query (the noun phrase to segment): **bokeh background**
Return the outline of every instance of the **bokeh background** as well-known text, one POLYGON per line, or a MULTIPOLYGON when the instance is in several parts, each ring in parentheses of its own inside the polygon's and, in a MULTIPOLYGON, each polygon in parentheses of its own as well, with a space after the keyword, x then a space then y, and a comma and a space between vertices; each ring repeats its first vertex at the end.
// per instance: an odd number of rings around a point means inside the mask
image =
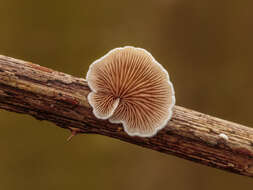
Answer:
MULTIPOLYGON (((113 0, 100 1, 96 0, 37 0, 0 0, 0 54, 6 55, 26 60, 83 78, 90 63, 104 54, 111 49, 120 46, 131 45, 145 48, 153 54, 156 59, 166 67, 169 72, 176 91, 177 104, 219 117, 244 124, 253 127, 252 109, 253 105, 252 70, 253 28, 252 24, 253 14, 252 8, 253 4, 252 0, 196 0, 192 1, 184 0, 127 0, 123 1, 113 0)), ((48 122, 38 121, 31 117, 0 110, 0 190, 7 190, 49 190, 58 189, 62 190, 79 189, 108 189, 113 190, 140 189, 214 190, 212 189, 247 190, 253 189, 253 179, 210 168, 188 161, 139 147, 106 137, 94 135, 83 135, 75 137, 72 142, 66 143, 69 132, 59 128, 48 122)))

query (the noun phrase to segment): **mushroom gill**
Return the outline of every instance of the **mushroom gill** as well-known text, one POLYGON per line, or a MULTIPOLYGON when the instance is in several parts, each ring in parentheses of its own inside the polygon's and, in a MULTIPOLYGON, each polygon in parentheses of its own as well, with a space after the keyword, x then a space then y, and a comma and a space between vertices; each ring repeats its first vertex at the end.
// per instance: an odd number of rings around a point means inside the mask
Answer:
POLYGON ((159 129, 161 129, 166 126, 166 124, 172 115, 172 108, 175 103, 175 98, 173 86, 169 78, 167 71, 153 58, 151 54, 144 49, 127 46, 122 48, 117 48, 112 50, 104 56, 91 64, 86 77, 88 84, 92 91, 88 96, 88 101, 92 107, 94 115, 98 118, 103 119, 109 119, 110 122, 115 123, 122 123, 125 130, 131 136, 138 135, 136 136, 149 137, 155 135, 159 129))

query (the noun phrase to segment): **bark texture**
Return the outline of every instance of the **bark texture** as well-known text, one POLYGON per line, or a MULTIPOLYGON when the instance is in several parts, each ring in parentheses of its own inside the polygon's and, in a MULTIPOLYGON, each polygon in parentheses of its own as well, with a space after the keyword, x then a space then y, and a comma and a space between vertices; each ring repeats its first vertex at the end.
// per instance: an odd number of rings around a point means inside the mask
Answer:
POLYGON ((90 90, 85 79, 78 78, 59 72, 28 62, 4 56, 0 56, 0 108, 14 112, 28 114, 33 116, 39 120, 45 120, 53 122, 60 127, 84 133, 91 133, 103 135, 119 139, 137 145, 197 162, 206 165, 243 175, 253 177, 253 129, 242 125, 227 121, 204 114, 185 108, 176 105, 173 110, 173 116, 165 128, 160 131, 157 135, 151 138, 133 137, 127 135, 120 124, 112 124, 107 121, 96 119, 92 112, 91 108, 87 101, 87 96, 90 90))

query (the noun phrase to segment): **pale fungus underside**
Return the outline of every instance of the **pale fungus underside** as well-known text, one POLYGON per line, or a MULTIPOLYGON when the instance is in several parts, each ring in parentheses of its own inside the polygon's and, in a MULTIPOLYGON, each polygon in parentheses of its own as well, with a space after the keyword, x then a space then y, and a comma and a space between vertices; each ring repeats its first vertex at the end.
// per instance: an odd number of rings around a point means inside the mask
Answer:
POLYGON ((172 108, 175 103, 175 98, 173 86, 170 80, 167 72, 146 50, 127 46, 123 48, 117 48, 111 51, 101 58, 91 64, 86 77, 88 84, 92 91, 88 96, 88 101, 93 108, 93 112, 96 117, 100 119, 108 119, 112 123, 122 123, 125 130, 129 135, 134 136, 134 135, 146 137, 155 135, 158 130, 163 128, 171 117, 172 115, 172 108))

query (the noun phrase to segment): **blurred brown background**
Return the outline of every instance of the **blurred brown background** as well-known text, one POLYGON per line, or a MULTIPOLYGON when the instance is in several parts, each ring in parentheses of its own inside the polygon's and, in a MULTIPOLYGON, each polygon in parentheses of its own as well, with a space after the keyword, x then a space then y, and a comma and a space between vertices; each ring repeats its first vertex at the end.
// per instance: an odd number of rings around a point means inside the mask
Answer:
MULTIPOLYGON (((221 0, 161 0, 143 1, 129 0, 125 1, 109 0, 104 1, 88 0, 65 0, 57 1, 45 0, 41 1, 27 0, 0 0, 0 54, 6 55, 26 60, 80 77, 84 77, 89 64, 113 48, 126 45, 131 45, 145 48, 153 54, 156 59, 168 69, 176 91, 177 104, 219 117, 244 124, 253 127, 252 109, 253 105, 252 71, 253 17, 253 2, 249 0, 221 0)), ((0 110, 1 131, 0 136, 0 190, 45 190, 58 189, 62 190, 79 189, 134 189, 211 190, 215 189, 244 190, 250 190, 253 186, 253 179, 236 175, 200 165, 168 155, 163 154, 105 137, 93 135, 84 135, 74 138, 72 142, 65 143, 69 133, 47 122, 40 122, 29 116, 12 113, 0 110)))

